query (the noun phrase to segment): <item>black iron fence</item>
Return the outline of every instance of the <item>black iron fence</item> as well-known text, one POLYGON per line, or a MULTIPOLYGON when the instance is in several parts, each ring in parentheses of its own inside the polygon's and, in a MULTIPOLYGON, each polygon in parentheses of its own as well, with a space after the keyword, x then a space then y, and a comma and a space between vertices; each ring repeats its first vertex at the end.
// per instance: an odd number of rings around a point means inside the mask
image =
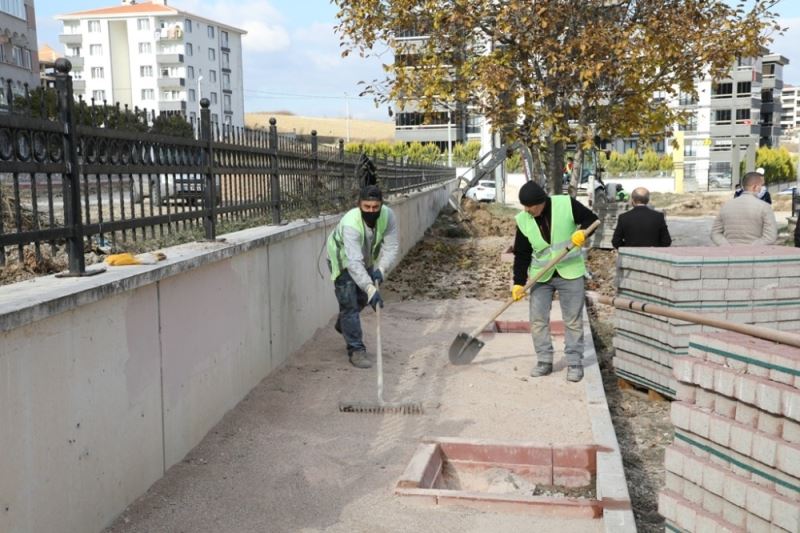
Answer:
MULTIPOLYGON (((286 219, 341 211, 353 205, 359 185, 356 175, 360 154, 345 153, 343 140, 336 146, 320 146, 314 131, 309 143, 278 134, 274 118, 267 130, 251 130, 210 123, 209 100, 202 99, 199 126, 194 133, 183 117, 166 117, 140 110, 74 100, 68 60, 59 60, 51 87, 38 89, 15 102, 10 93, 0 114, 0 267, 6 264, 7 255, 16 252, 21 263, 26 248, 32 247, 36 258, 41 258, 42 248, 50 246, 53 256, 59 246, 66 245, 70 275, 85 274, 84 249, 99 244, 114 248, 117 243, 155 238, 178 231, 197 229, 205 239, 215 239, 219 221, 238 221, 279 224, 286 219)), ((456 178, 454 169, 391 159, 376 160, 378 182, 386 194, 399 193, 456 178)))

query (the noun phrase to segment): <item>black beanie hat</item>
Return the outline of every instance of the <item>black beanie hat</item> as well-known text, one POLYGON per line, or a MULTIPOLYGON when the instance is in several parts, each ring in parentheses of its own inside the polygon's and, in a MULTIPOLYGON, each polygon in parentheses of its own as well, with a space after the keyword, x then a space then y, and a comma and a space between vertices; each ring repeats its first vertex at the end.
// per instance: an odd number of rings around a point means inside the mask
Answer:
POLYGON ((520 188, 519 195, 519 200, 522 205, 527 206, 531 206, 543 203, 547 200, 548 196, 544 189, 536 183, 532 181, 528 181, 520 188))
POLYGON ((359 195, 359 200, 383 201, 382 197, 382 193, 380 189, 375 185, 369 185, 361 188, 359 195))

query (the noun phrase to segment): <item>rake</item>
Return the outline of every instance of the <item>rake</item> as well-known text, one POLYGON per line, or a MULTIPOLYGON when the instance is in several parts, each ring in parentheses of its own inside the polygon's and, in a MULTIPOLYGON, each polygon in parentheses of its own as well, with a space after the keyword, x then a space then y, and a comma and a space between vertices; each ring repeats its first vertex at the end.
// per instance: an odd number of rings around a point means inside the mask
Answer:
POLYGON ((388 402, 383 399, 383 373, 380 317, 381 313, 379 304, 376 308, 376 346, 377 388, 377 402, 340 402, 339 407, 340 412, 353 413, 384 414, 405 414, 407 415, 424 413, 423 407, 420 402, 388 402))

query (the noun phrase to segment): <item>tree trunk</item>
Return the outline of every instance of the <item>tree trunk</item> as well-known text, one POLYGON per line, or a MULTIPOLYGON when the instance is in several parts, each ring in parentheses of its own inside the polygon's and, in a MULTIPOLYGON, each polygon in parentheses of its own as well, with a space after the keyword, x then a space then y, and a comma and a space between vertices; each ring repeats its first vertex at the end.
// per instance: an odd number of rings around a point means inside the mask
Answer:
POLYGON ((583 168, 584 150, 582 144, 579 142, 574 156, 574 164, 570 178, 570 182, 569 193, 573 198, 577 198, 577 191, 580 184, 583 173, 583 168))
POLYGON ((551 144, 551 149, 549 155, 549 170, 548 170, 550 185, 550 190, 552 195, 561 194, 563 190, 563 179, 564 159, 565 147, 563 141, 558 141, 551 144))

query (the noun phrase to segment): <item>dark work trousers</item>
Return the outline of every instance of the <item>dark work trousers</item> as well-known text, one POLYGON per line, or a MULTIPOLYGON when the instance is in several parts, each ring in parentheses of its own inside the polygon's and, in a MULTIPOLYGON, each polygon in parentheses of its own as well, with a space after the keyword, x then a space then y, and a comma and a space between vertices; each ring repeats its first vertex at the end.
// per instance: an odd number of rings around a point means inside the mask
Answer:
POLYGON ((359 313, 367 304, 367 293, 360 289, 351 277, 348 271, 344 270, 334 282, 335 294, 340 307, 336 325, 346 341, 348 356, 356 351, 365 351, 359 313))

